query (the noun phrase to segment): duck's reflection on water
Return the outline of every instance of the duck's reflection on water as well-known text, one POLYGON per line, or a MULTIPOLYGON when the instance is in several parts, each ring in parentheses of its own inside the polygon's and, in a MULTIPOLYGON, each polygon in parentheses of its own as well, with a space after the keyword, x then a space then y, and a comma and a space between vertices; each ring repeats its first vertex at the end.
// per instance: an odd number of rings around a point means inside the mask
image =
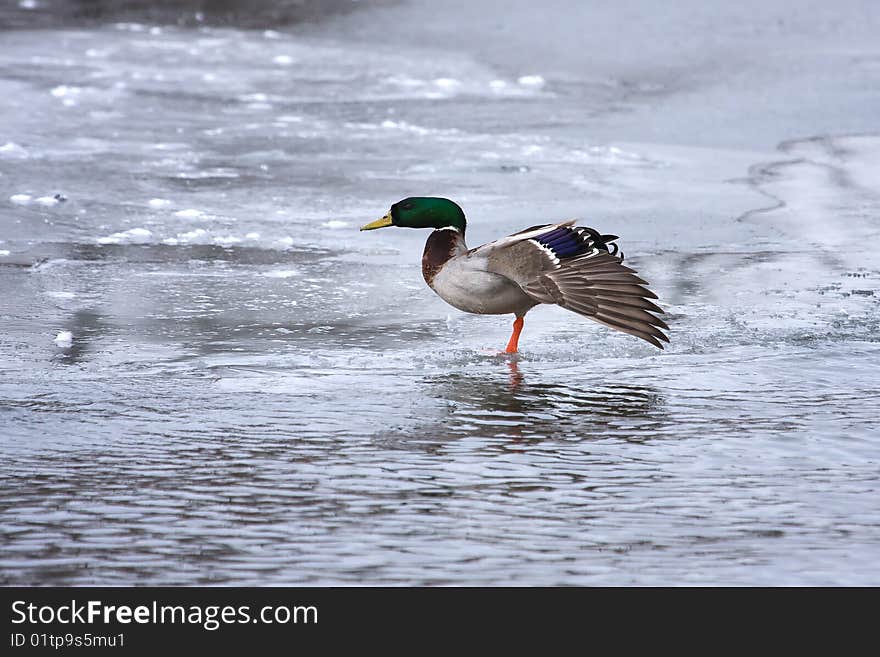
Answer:
POLYGON ((511 391, 517 390, 523 382, 523 376, 519 369, 518 360, 513 359, 508 362, 508 368, 510 372, 510 387, 511 391))
POLYGON ((430 377, 424 388, 426 393, 446 401, 449 411, 446 416, 438 419, 437 426, 422 428, 431 435, 452 437, 477 436, 529 441, 613 438, 640 443, 668 432, 669 422, 662 394, 646 385, 610 383, 595 372, 548 376, 536 371, 524 371, 516 360, 506 362, 506 373, 499 367, 495 372, 459 373, 430 377))

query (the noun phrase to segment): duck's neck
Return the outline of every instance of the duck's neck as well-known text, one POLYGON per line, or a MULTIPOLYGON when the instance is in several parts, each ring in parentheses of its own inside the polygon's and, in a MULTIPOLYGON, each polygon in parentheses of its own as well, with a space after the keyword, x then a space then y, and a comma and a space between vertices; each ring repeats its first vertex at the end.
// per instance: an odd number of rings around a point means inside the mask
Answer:
POLYGON ((464 235, 456 228, 450 227, 433 230, 426 243, 422 259, 422 273, 427 284, 433 287, 433 280, 436 275, 450 259, 467 251, 464 235))

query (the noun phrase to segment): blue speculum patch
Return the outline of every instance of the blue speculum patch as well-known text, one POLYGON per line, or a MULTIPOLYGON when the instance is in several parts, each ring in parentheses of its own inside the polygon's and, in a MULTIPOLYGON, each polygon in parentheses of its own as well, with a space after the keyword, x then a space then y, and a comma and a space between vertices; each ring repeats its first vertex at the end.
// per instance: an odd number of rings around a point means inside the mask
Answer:
POLYGON ((560 258, 570 258, 588 252, 591 248, 579 233, 567 227, 561 227, 539 236, 533 239, 541 244, 549 248, 560 258))

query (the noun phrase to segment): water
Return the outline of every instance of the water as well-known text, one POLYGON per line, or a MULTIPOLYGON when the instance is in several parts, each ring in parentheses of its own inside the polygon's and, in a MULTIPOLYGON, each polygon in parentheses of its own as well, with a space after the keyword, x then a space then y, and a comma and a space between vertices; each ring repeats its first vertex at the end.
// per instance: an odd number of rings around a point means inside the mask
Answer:
POLYGON ((880 14, 872 3, 746 3, 722 10, 681 2, 654 17, 652 3, 628 2, 613 10, 556 0, 539 16, 523 1, 496 16, 492 3, 418 2, 374 4, 266 31, 187 19, 178 26, 144 20, 52 21, 51 8, 13 8, 16 28, 0 34, 0 89, 4 104, 0 149, 0 446, 0 581, 5 584, 880 584, 878 483, 880 214, 880 14), (554 307, 536 308, 527 318, 518 358, 500 356, 513 318, 469 316, 447 306, 424 286, 419 269, 423 231, 356 232, 402 196, 447 195, 466 207, 471 246, 543 221, 573 217, 612 234, 661 299, 673 343, 663 352, 554 307))

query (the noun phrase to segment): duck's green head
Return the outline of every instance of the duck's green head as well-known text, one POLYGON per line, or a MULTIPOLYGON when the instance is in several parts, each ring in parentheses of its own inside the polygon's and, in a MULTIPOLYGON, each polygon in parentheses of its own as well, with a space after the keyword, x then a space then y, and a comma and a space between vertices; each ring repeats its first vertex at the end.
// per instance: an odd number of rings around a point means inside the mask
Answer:
POLYGON ((466 221, 464 213, 458 205, 449 199, 436 197, 410 197, 393 204, 388 213, 381 218, 364 226, 360 230, 372 230, 389 226, 438 229, 451 227, 464 234, 466 226, 466 221))

